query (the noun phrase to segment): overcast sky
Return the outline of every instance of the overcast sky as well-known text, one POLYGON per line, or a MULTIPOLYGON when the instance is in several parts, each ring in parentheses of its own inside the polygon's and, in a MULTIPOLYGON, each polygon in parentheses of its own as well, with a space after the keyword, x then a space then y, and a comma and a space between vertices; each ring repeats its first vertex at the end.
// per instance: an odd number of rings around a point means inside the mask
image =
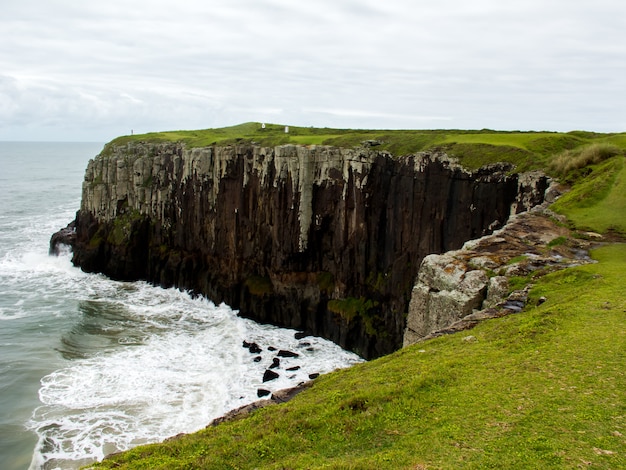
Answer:
POLYGON ((119 135, 165 130, 218 127, 253 121, 309 126, 353 128, 555 130, 626 131, 626 3, 622 0, 315 0, 110 0, 93 2, 78 0, 2 0, 0 20, 0 140, 81 140, 105 142, 119 135))

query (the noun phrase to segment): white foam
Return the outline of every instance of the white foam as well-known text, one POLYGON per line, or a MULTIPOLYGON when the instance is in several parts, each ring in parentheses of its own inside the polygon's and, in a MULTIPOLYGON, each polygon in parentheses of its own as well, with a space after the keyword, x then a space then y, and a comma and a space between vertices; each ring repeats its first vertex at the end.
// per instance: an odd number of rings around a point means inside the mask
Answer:
POLYGON ((38 455, 34 458, 33 468, 54 461, 65 469, 88 459, 101 459, 106 453, 127 449, 140 443, 159 441, 176 434, 198 430, 227 411, 257 399, 257 389, 262 388, 274 391, 306 381, 310 373, 323 373, 359 362, 360 358, 321 338, 294 339, 294 331, 262 325, 240 318, 226 305, 216 306, 210 302, 173 289, 162 289, 142 283, 116 283, 100 278, 93 284, 102 308, 114 308, 121 328, 111 328, 119 336, 114 345, 94 355, 69 362, 67 366, 48 375, 41 380, 40 398, 43 405, 36 410, 28 426, 39 435, 38 455), (279 379, 263 384, 263 376, 279 349, 289 349, 300 355, 296 358, 280 358, 279 379), (253 361, 256 356, 241 346, 244 340, 256 343, 263 349, 260 362, 253 361), (301 368, 293 371, 285 370, 296 365, 301 368))

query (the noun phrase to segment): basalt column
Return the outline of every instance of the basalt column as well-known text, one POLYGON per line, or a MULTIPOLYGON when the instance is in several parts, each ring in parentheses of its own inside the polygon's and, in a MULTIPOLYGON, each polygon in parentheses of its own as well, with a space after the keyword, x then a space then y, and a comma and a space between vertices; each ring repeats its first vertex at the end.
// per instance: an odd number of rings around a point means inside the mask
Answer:
POLYGON ((269 148, 249 145, 222 147, 187 148, 181 144, 132 144, 121 147, 109 147, 87 165, 81 207, 75 221, 73 262, 87 271, 101 272, 117 279, 144 279, 163 286, 174 286, 205 295, 216 302, 224 301, 250 318, 323 336, 370 359, 401 347, 409 296, 421 261, 426 255, 458 248, 468 239, 477 238, 504 224, 512 211, 519 212, 541 202, 547 182, 544 176, 509 174, 510 168, 500 164, 469 173, 442 155, 422 154, 399 158, 369 149, 345 149, 323 146, 284 146, 269 148))

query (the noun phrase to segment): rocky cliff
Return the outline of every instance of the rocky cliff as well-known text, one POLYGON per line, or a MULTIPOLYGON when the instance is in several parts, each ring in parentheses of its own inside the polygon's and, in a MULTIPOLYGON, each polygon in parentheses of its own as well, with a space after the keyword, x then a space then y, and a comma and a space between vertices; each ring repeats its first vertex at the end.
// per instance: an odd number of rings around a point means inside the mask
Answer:
MULTIPOLYGON (((528 302, 528 294, 533 279, 553 271, 591 262, 588 253, 590 242, 572 236, 565 223, 556 221, 557 216, 549 211, 544 203, 526 212, 513 215, 504 227, 484 237, 466 242, 461 249, 425 256, 420 267, 409 305, 404 340, 404 346, 445 334, 471 328, 481 321, 520 312, 528 302), (522 285, 517 289, 511 289, 511 279, 522 285)), ((559 192, 554 188, 547 196, 551 200, 559 192)), ((534 299, 535 303, 546 299, 534 299)))
POLYGON ((89 163, 83 185, 82 203, 72 230, 73 262, 86 271, 101 272, 118 280, 144 279, 156 284, 184 288, 239 309, 241 314, 259 321, 294 328, 325 337, 369 359, 401 348, 411 290, 423 257, 451 250, 502 226, 511 213, 519 213, 541 202, 548 182, 542 174, 511 175, 508 165, 495 165, 468 172, 441 154, 418 154, 399 158, 368 148, 345 149, 323 146, 281 146, 269 149, 253 145, 194 148, 175 143, 158 144, 134 143, 118 147, 109 147, 89 163))

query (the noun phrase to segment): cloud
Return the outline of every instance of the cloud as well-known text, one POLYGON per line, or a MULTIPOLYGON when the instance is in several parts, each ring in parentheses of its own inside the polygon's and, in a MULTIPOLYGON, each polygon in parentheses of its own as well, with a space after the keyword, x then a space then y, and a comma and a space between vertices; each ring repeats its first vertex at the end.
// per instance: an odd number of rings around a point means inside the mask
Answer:
POLYGON ((626 71, 626 32, 621 24, 626 8, 621 2, 601 0, 591 3, 574 0, 512 2, 443 0, 438 2, 329 0, 307 3, 284 0, 137 1, 77 2, 66 0, 4 0, 0 28, 0 139, 39 138, 107 140, 132 129, 144 131, 222 126, 255 119, 289 124, 352 127, 435 127, 569 130, 575 128, 603 131, 624 130, 626 98, 622 77, 626 71))
POLYGON ((369 110, 359 109, 344 109, 322 108, 305 108, 301 111, 305 113, 316 114, 327 116, 346 118, 389 120, 412 123, 413 124, 423 122, 450 121, 452 118, 448 116, 424 116, 417 113, 413 114, 403 114, 380 112, 374 112, 369 110))

